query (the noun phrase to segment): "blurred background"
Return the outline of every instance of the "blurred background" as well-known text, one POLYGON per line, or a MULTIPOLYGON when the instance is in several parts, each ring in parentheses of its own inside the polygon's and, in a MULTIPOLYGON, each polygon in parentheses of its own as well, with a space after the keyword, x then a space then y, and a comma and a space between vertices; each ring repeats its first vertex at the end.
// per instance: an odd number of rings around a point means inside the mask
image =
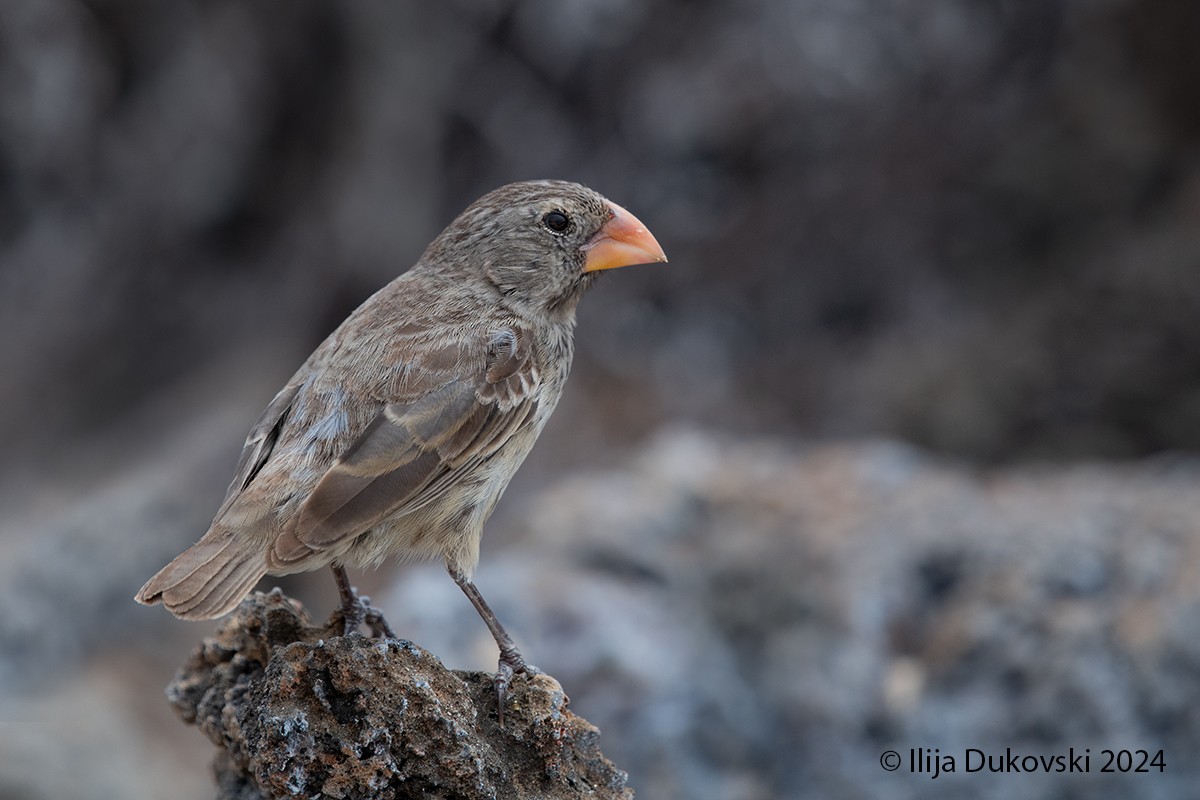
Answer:
MULTIPOLYGON (((0 520, 0 798, 212 796, 208 741, 173 718, 159 690, 206 630, 130 600, 145 578, 203 532, 225 489, 247 428, 303 359, 359 302, 408 266, 455 213, 487 190, 511 180, 551 177, 583 181, 630 209, 653 230, 672 262, 606 274, 581 307, 574 374, 560 408, 488 528, 479 583, 535 662, 562 680, 577 711, 603 728, 602 747, 647 797, 1186 797, 1199 773, 1200 715, 1200 465, 1200 5, 1191 0, 739 0, 545 0, 435 3, 11 0, 0 14, 0 520), (1127 776, 980 776, 956 785, 878 768, 884 746, 961 748, 986 745, 1048 753, 1070 746, 1167 748, 1167 774, 1127 776)), ((355 576, 399 629, 455 667, 491 669, 490 638, 437 565, 355 576)), ((282 582, 321 618, 335 596, 327 573, 282 582)))

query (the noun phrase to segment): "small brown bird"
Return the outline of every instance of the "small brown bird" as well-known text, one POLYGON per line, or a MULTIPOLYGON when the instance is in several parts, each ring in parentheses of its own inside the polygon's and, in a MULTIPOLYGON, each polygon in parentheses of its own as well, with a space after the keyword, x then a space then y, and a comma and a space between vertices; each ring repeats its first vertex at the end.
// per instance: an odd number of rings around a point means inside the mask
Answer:
POLYGON ((216 618, 232 610, 264 575, 281 575, 331 566, 339 589, 346 635, 366 622, 377 635, 394 636, 380 613, 355 595, 343 567, 376 565, 391 554, 406 560, 439 557, 486 622, 500 649, 497 689, 502 713, 505 689, 514 671, 532 672, 472 582, 483 526, 558 402, 572 362, 576 305, 602 269, 667 260, 660 245, 635 216, 585 186, 561 181, 533 181, 502 186, 473 203, 432 242, 415 266, 365 301, 314 352, 268 406, 247 437, 234 479, 207 533, 153 577, 135 595, 140 604, 162 603, 177 617, 192 620, 216 618))

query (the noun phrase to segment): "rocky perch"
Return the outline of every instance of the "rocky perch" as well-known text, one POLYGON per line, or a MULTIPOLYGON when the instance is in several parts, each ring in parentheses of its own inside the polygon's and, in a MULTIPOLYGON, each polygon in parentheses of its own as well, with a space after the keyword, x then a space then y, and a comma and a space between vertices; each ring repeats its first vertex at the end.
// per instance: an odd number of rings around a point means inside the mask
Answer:
POLYGON ((194 724, 220 748, 214 764, 221 800, 297 797, 353 798, 633 798, 624 774, 605 758, 598 747, 599 730, 567 709, 568 699, 553 677, 515 678, 506 701, 504 729, 497 724, 495 691, 489 673, 448 670, 436 657, 408 641, 332 636, 329 628, 314 626, 300 604, 277 591, 253 595, 240 606, 233 617, 191 655, 168 689, 168 698, 186 722, 194 724))

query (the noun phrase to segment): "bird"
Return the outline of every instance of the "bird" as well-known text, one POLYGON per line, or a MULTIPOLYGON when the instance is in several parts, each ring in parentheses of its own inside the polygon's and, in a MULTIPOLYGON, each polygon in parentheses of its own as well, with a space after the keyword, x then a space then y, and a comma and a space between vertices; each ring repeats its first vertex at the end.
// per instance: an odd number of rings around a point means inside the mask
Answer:
POLYGON ((668 260, 657 240, 634 214, 582 184, 557 180, 514 182, 491 191, 466 208, 429 245, 415 265, 371 296, 322 342, 271 401, 251 429, 224 499, 205 535, 149 579, 134 598, 144 605, 160 604, 183 620, 215 619, 233 610, 262 578, 331 567, 339 593, 343 635, 356 634, 365 623, 375 636, 396 637, 383 615, 350 585, 345 567, 368 568, 393 557, 401 561, 440 559, 488 627, 500 650, 495 685, 501 725, 506 690, 515 673, 535 674, 473 582, 484 525, 559 401, 573 359, 577 304, 603 270, 668 260))

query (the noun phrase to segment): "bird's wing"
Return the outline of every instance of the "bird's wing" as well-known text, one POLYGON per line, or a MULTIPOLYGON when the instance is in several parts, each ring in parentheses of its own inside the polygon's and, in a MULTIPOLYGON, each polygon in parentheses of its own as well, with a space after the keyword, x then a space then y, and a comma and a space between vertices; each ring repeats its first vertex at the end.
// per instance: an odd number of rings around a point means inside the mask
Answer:
POLYGON ((415 398, 386 404, 362 433, 328 469, 274 544, 270 559, 276 565, 292 564, 369 529, 389 516, 415 511, 435 499, 465 471, 496 452, 519 427, 534 417, 539 376, 531 351, 530 337, 522 331, 510 329, 491 333, 480 374, 459 376, 415 398))
POLYGON ((284 387, 275 397, 261 415, 249 433, 239 460, 234 478, 229 486, 224 500, 214 519, 220 520, 236 499, 249 485, 268 460, 295 400, 301 384, 293 382, 284 387))

